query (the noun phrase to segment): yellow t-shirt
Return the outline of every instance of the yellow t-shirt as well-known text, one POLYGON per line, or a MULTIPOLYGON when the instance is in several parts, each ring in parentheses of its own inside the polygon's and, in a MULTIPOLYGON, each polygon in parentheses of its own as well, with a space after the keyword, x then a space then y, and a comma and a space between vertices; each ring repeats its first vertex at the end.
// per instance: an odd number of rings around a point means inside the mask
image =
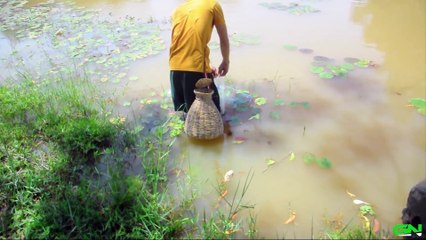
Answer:
POLYGON ((211 73, 209 56, 210 51, 207 45, 209 43, 214 25, 218 25, 225 24, 225 21, 222 9, 219 3, 215 0, 188 0, 177 8, 176 8, 172 15, 172 31, 169 62, 170 70, 190 71, 211 73))

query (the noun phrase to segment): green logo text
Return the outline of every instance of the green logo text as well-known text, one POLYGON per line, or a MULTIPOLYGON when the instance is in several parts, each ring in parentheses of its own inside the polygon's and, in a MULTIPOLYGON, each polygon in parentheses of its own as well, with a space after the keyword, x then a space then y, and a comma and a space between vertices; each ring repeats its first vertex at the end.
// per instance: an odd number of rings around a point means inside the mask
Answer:
POLYGON ((414 233, 418 236, 422 236, 422 224, 418 224, 417 228, 410 224, 396 224, 393 228, 393 233, 398 236, 411 236, 413 232, 414 233))

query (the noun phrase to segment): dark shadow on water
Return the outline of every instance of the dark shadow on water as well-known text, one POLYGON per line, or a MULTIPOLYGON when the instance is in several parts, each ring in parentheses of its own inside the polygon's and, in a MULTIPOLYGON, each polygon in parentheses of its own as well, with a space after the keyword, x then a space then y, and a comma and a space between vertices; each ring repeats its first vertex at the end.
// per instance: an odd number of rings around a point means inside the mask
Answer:
POLYGON ((208 140, 192 138, 193 137, 187 137, 189 143, 192 144, 200 146, 212 146, 221 145, 224 143, 225 135, 223 135, 217 138, 208 140))

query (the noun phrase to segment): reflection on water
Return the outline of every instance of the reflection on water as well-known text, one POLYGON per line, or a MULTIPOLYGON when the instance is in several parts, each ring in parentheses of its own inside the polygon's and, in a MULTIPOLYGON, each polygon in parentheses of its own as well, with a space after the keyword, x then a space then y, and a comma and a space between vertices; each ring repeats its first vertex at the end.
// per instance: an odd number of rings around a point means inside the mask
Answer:
MULTIPOLYGON (((250 34, 261 39, 258 45, 232 46, 230 74, 226 77, 240 88, 249 90, 251 96, 267 98, 267 104, 260 106, 260 115, 250 120, 249 116, 233 126, 233 135, 214 143, 202 144, 189 141, 183 135, 176 144, 176 151, 183 155, 179 159, 180 167, 194 178, 193 186, 206 198, 199 204, 200 208, 214 209, 217 197, 214 187, 228 170, 236 172, 229 191, 235 190, 239 180, 243 181, 251 170, 255 172, 246 200, 255 206, 260 237, 309 238, 313 229, 315 237, 324 226, 324 217, 343 216, 344 224, 354 217, 357 224, 357 209, 346 191, 356 194, 361 199, 372 204, 383 227, 389 229, 399 222, 409 189, 426 176, 426 135, 425 118, 406 106, 409 99, 415 97, 426 98, 425 0, 388 1, 312 0, 298 1, 320 10, 321 12, 297 15, 260 6, 263 1, 223 0, 223 6, 230 34, 250 34), (371 60, 375 67, 355 68, 343 77, 324 79, 310 72, 314 56, 328 57, 337 65, 343 64, 346 57, 371 60), (331 169, 305 164, 303 157, 306 152, 329 159, 333 165, 331 169), (292 210, 296 213, 296 220, 290 224, 284 223, 292 210), (272 104, 275 99, 283 99, 283 104, 272 104), (312 53, 304 53, 296 49, 310 49, 312 53), (289 50, 285 45, 294 45, 296 50, 289 50), (275 164, 268 167, 268 160, 274 160, 275 164), (295 159, 288 160, 292 152, 295 159), (245 139, 240 143, 234 139, 245 139)), ((169 88, 167 49, 158 55, 134 62, 128 74, 138 76, 139 80, 128 83, 122 100, 138 102, 151 87, 158 90, 169 88)), ((173 9, 180 1, 116 1, 77 1, 78 5, 102 10, 106 14, 110 13, 117 18, 128 15, 143 19, 167 19, 173 9)), ((212 63, 220 63, 220 50, 212 50, 212 63)), ((170 30, 165 23, 162 35, 168 47, 170 30)), ((236 113, 229 111, 226 117, 231 120, 236 113)), ((230 87, 222 78, 217 84, 230 87)), ((227 107, 232 108, 232 99, 227 99, 227 107)))
MULTIPOLYGON (((367 43, 373 43, 377 45, 377 49, 385 53, 385 57, 383 63, 387 76, 386 86, 388 91, 395 94, 389 94, 390 105, 399 106, 406 104, 406 99, 417 96, 424 97, 426 93, 426 23, 425 11, 426 7, 426 2, 419 0, 411 0, 406 2, 397 2, 390 4, 380 4, 382 1, 371 1, 364 5, 354 9, 353 16, 354 20, 364 25, 364 38, 367 43)), ((407 114, 404 108, 396 107, 393 110, 400 119, 407 119, 407 114)))

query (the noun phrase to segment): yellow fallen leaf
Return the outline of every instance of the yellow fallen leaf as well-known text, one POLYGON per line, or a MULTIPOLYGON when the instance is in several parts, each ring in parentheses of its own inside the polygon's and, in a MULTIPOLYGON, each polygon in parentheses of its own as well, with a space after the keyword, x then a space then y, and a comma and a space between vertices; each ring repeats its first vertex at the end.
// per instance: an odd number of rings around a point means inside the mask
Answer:
POLYGON ((362 215, 361 214, 361 219, 364 221, 364 225, 365 229, 370 229, 370 222, 368 218, 366 216, 362 215))
POLYGON ((238 229, 233 229, 229 230, 227 230, 226 229, 225 234, 228 235, 232 234, 241 230, 238 229))
POLYGON ((228 194, 228 190, 227 189, 223 191, 220 196, 223 198, 228 194))
POLYGON ((292 211, 290 216, 284 223, 284 224, 288 224, 292 223, 295 219, 296 217, 296 213, 293 211, 292 211))
POLYGON ((290 152, 292 153, 289 155, 289 160, 292 161, 295 159, 295 156, 294 152, 290 152))
POLYGON ((346 192, 349 196, 353 198, 357 196, 356 195, 352 193, 347 190, 346 191, 346 192))

